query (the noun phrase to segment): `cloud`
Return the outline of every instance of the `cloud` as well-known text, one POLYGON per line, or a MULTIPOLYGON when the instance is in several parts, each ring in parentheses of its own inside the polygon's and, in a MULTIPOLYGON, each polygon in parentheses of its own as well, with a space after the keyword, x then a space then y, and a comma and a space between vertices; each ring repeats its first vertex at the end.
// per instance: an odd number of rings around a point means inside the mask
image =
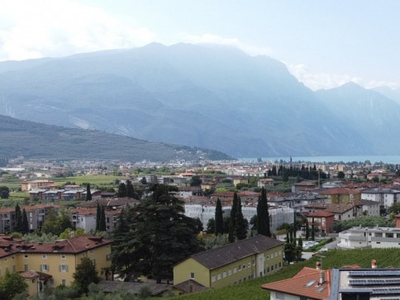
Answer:
POLYGON ((289 71, 301 82, 308 87, 313 90, 326 89, 337 87, 349 82, 353 82, 358 84, 368 89, 374 88, 380 86, 388 86, 392 88, 396 88, 400 87, 399 83, 386 81, 370 80, 356 76, 348 74, 342 74, 322 73, 314 72, 307 66, 303 64, 286 64, 289 71))
POLYGON ((18 60, 51 56, 55 57, 70 55, 76 53, 118 48, 127 48, 145 45, 155 40, 155 34, 146 28, 130 28, 125 26, 100 9, 79 4, 69 0, 31 0, 27 1, 21 0, 0 0, 1 9, 0 14, 0 60, 18 60))
POLYGON ((265 55, 269 56, 272 54, 272 50, 267 47, 262 47, 241 42, 238 38, 227 38, 223 37, 213 34, 194 35, 184 32, 179 35, 181 40, 181 41, 194 44, 216 44, 236 47, 242 50, 248 54, 253 56, 260 55, 265 55))

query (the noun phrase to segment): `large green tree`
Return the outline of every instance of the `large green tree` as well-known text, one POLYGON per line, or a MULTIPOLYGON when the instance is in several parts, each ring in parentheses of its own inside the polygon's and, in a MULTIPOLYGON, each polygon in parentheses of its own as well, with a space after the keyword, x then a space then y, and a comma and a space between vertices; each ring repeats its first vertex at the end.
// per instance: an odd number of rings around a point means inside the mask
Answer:
POLYGON ((74 227, 72 222, 68 215, 63 211, 57 213, 54 209, 50 209, 46 215, 46 220, 41 230, 42 232, 47 234, 50 233, 58 236, 62 233, 68 228, 74 229, 74 227))
POLYGON ((10 273, 7 268, 4 275, 0 279, 0 299, 5 300, 9 300, 13 299, 15 295, 20 294, 26 291, 28 287, 28 286, 24 279, 17 273, 10 273))
POLYGON ((121 220, 114 237, 113 262, 119 273, 129 278, 141 275, 149 276, 155 278, 158 283, 163 279, 167 279, 172 278, 172 266, 176 263, 194 253, 202 249, 200 242, 197 236, 196 221, 184 215, 184 209, 183 202, 175 197, 173 193, 177 191, 177 188, 165 185, 154 184, 151 188, 152 195, 144 199, 137 205, 121 216, 121 220))
POLYGON ((223 220, 223 215, 221 202, 219 198, 217 200, 215 214, 215 234, 218 235, 223 234, 224 227, 223 220))
POLYGON ((262 188, 261 193, 258 200, 257 211, 257 229, 258 233, 266 236, 271 237, 270 226, 268 207, 267 198, 267 194, 265 188, 262 188))
POLYGON ((94 263, 87 257, 83 257, 81 260, 80 264, 76 265, 76 270, 73 276, 75 284, 77 285, 81 293, 88 293, 88 286, 92 283, 98 283, 100 280, 94 263))

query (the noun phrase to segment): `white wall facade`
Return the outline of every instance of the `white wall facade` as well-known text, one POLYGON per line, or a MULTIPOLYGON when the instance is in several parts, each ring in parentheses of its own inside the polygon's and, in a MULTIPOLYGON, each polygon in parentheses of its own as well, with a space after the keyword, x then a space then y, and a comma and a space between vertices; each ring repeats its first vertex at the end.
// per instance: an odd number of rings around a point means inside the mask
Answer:
POLYGON ((383 227, 367 228, 354 227, 348 230, 339 233, 339 237, 340 241, 338 244, 339 247, 344 248, 356 249, 359 248, 400 248, 400 228, 383 227))

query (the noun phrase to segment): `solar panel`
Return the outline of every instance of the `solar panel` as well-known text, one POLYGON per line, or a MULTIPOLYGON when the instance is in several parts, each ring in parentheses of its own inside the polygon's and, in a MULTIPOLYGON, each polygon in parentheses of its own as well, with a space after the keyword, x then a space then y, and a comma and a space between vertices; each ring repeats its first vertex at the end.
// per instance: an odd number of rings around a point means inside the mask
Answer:
POLYGON ((350 277, 389 277, 400 276, 400 271, 350 271, 349 274, 350 277))
POLYGON ((372 289, 372 295, 400 295, 400 288, 383 288, 381 289, 372 289))
POLYGON ((349 284, 353 286, 361 286, 380 285, 400 285, 400 279, 357 279, 355 280, 349 280, 349 284))

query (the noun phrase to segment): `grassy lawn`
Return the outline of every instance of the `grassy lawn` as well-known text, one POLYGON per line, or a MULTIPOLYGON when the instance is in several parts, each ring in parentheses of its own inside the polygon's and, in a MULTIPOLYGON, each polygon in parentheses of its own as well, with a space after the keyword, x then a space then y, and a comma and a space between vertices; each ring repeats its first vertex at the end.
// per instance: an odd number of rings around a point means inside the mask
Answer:
MULTIPOLYGON (((263 300, 269 299, 269 292, 265 290, 261 289, 261 285, 267 283, 289 278, 305 267, 315 267, 315 263, 321 258, 313 257, 312 259, 284 267, 281 271, 272 275, 248 281, 239 285, 234 285, 222 288, 189 295, 179 296, 181 299, 190 300, 217 300, 221 299, 240 300, 242 299, 263 300)), ((347 265, 357 264, 361 267, 370 267, 372 259, 377 259, 378 267, 387 267, 389 266, 400 267, 400 262, 399 249, 367 249, 363 250, 332 250, 324 253, 322 261, 323 269, 329 269, 335 267, 341 267, 347 265)))

